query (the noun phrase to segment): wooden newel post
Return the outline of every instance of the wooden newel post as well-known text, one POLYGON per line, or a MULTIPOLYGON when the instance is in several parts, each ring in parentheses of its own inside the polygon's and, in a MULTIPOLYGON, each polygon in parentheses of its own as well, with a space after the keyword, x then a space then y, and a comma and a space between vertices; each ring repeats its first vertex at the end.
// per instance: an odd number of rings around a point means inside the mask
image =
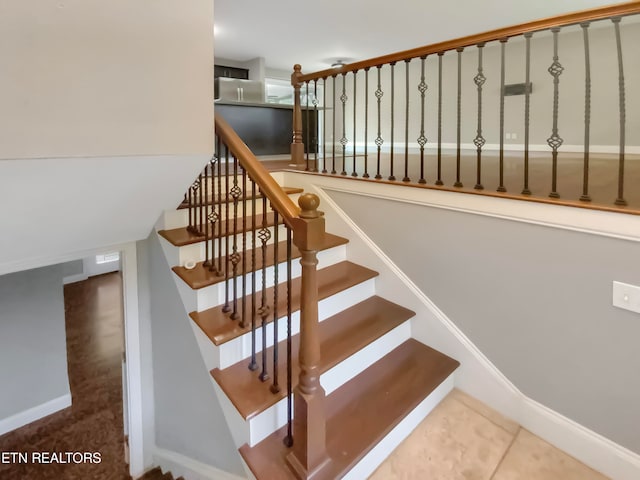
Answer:
POLYGON ((318 196, 311 194, 304 194, 299 199, 300 215, 295 224, 293 241, 301 253, 302 279, 301 290, 300 337, 299 360, 300 370, 299 383, 294 392, 293 447, 286 461, 300 479, 310 479, 329 459, 326 449, 325 393, 320 383, 320 341, 318 331, 318 308, 317 253, 320 248, 325 232, 325 220, 318 211, 319 201, 318 196))
POLYGON ((294 90, 293 126, 293 132, 291 148, 292 165, 301 166, 304 164, 304 147, 302 133, 303 128, 302 123, 301 101, 300 97, 301 83, 298 78, 302 74, 300 65, 296 64, 290 80, 294 90))

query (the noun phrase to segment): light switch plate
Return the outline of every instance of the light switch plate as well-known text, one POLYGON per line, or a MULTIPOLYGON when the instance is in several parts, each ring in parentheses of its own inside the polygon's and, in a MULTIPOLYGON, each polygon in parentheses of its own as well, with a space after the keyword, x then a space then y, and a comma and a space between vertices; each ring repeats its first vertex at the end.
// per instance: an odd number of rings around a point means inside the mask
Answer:
POLYGON ((632 285, 615 281, 613 283, 613 305, 617 307, 635 312, 640 314, 640 286, 632 285))

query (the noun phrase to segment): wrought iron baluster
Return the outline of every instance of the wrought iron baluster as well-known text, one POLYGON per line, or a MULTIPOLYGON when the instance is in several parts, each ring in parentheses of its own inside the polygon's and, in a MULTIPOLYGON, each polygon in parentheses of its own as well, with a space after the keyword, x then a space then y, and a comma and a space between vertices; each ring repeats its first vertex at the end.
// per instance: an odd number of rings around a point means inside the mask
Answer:
POLYGON ((274 254, 274 276, 273 311, 273 380, 270 389, 272 393, 276 393, 280 391, 280 387, 278 381, 278 290, 278 280, 279 245, 278 212, 274 210, 274 254))
POLYGON ((477 44, 478 52, 478 73, 474 78, 474 82, 477 87, 477 102, 478 106, 477 117, 477 134, 473 142, 477 150, 477 174, 476 183, 473 189, 481 190, 484 188, 481 181, 482 151, 482 147, 485 143, 485 139, 482 135, 482 87, 486 80, 486 78, 483 73, 483 49, 485 45, 484 43, 477 44))
POLYGON ((405 144, 404 173, 403 182, 409 182, 410 180, 408 172, 409 156, 409 136, 409 94, 410 90, 409 73, 409 64, 412 59, 406 59, 405 62, 405 140, 405 144))
MULTIPOLYGON (((498 192, 506 192, 506 189, 504 185, 504 101, 505 79, 505 54, 507 38, 500 39, 501 72, 500 73, 500 135, 499 168, 499 185, 497 189, 498 192)), ((525 89, 529 87, 525 83, 525 89)))
POLYGON ((219 157, 221 149, 220 140, 218 139, 216 143, 217 144, 216 151, 216 155, 213 157, 211 165, 211 210, 207 218, 210 223, 211 237, 210 239, 211 243, 211 260, 208 266, 209 272, 215 272, 217 277, 218 274, 215 263, 216 256, 215 253, 215 237, 216 227, 219 220, 219 215, 217 209, 217 201, 215 188, 216 184, 216 176, 215 174, 216 164, 219 165, 220 161, 219 157))
POLYGON ((559 136, 558 129, 559 92, 559 78, 565 68, 560 64, 558 54, 558 35, 560 28, 552 28, 553 38, 553 50, 554 52, 553 61, 548 71, 553 78, 554 89, 553 100, 553 119, 552 134, 547 140, 548 145, 552 148, 552 190, 548 197, 555 198, 561 197, 557 191, 557 170, 558 148, 563 144, 563 139, 559 136))
POLYGON ((313 172, 319 172, 318 163, 318 132, 319 128, 318 121, 318 106, 317 89, 317 85, 318 79, 314 79, 314 96, 312 102, 314 109, 314 116, 315 121, 314 123, 315 127, 313 131, 313 140, 312 142, 314 158, 314 165, 313 172))
POLYGON ((353 158, 353 168, 351 176, 356 178, 358 175, 356 171, 356 136, 357 128, 356 130, 357 110, 356 106, 357 94, 357 87, 356 83, 357 79, 357 70, 353 72, 353 158))
POLYGON ((523 195, 529 195, 532 193, 529 187, 529 147, 530 125, 530 97, 531 91, 530 74, 531 54, 530 41, 533 34, 531 33, 524 33, 525 41, 525 98, 524 121, 525 126, 524 139, 524 184, 522 192, 523 195))
POLYGON ((193 197, 193 191, 194 191, 193 187, 194 183, 187 189, 188 211, 188 224, 187 231, 194 232, 194 221, 193 219, 195 211, 194 207, 195 203, 193 197))
POLYGON ((262 382, 266 381, 269 377, 267 370, 267 321, 270 309, 267 303, 266 271, 267 257, 267 243, 271 237, 271 234, 268 227, 267 216, 267 199, 263 191, 262 196, 262 225, 257 235, 261 241, 262 265, 261 305, 258 313, 261 318, 262 342, 262 370, 259 377, 262 382))
POLYGON ((396 179, 394 175, 394 104, 395 106, 394 98, 395 94, 394 75, 394 70, 396 62, 391 62, 390 65, 391 70, 390 87, 391 91, 390 96, 390 102, 391 104, 390 111, 390 174, 387 180, 395 181, 396 179))
POLYGON ((614 24, 617 50, 619 86, 619 123, 620 135, 619 158, 618 181, 618 190, 617 197, 615 201, 615 205, 624 206, 628 204, 624 197, 624 178, 625 156, 625 135, 626 119, 625 96, 625 83, 623 65, 622 47, 621 42, 620 25, 621 17, 616 17, 611 19, 614 24))
POLYGON ((204 184, 204 197, 205 201, 204 214, 204 220, 205 252, 205 259, 201 266, 206 269, 210 264, 209 257, 209 222, 208 217, 209 215, 207 211, 208 209, 208 187, 210 179, 209 168, 213 160, 213 157, 205 167, 204 184))
POLYGON ((305 155, 306 165, 305 170, 308 171, 310 170, 309 165, 309 156, 311 144, 310 140, 309 131, 309 81, 305 81, 306 93, 306 104, 305 111, 306 118, 305 139, 305 155))
POLYGON ((225 152, 225 192, 224 196, 225 208, 225 240, 224 261, 223 261, 225 277, 225 302, 222 310, 225 314, 231 311, 230 303, 229 268, 229 262, 230 244, 229 240, 230 228, 230 210, 229 205, 230 195, 229 166, 229 149, 227 148, 225 152))
POLYGON ((346 92, 346 72, 342 74, 342 94, 340 98, 342 105, 342 137, 340 140, 342 147, 342 168, 341 175, 347 175, 345 161, 346 163, 346 147, 348 140, 346 137, 346 103, 348 99, 346 92))
POLYGON ((381 88, 381 65, 377 65, 377 88, 375 92, 375 95, 377 99, 377 136, 375 140, 375 143, 377 147, 377 163, 375 179, 381 179, 382 177, 380 172, 381 162, 381 148, 384 142, 384 141, 381 135, 381 100, 384 94, 381 88))
POLYGON ((458 48, 457 51, 457 123, 457 141, 456 164, 456 182, 454 183, 454 187, 463 187, 461 180, 461 99, 462 91, 461 68, 461 58, 464 48, 458 48))
MULTIPOLYGON (((244 196, 242 206, 242 264, 241 268, 242 274, 242 293, 241 320, 239 324, 240 328, 245 328, 247 325, 247 312, 246 303, 247 287, 246 289, 247 263, 247 204, 249 197, 249 193, 247 189, 247 172, 243 167, 242 172, 242 190, 244 196)), ((254 191, 250 193, 253 195, 254 191)))
POLYGON ((323 106, 322 115, 323 119, 322 128, 322 139, 323 143, 322 148, 322 162, 323 166, 322 173, 325 174, 327 173, 326 162, 326 113, 327 109, 326 107, 327 85, 327 77, 323 77, 323 106))
POLYGON ((589 178, 589 160, 590 138, 590 126, 591 92, 591 75, 588 30, 589 22, 580 23, 583 33, 583 37, 585 56, 585 114, 584 152, 583 175, 583 191, 580 200, 585 202, 592 201, 588 192, 589 178))
POLYGON ((420 135, 417 140, 420 148, 420 178, 418 182, 420 184, 425 184, 426 182, 424 175, 424 148, 428 140, 425 135, 425 96, 428 86, 425 80, 425 66, 427 55, 420 57, 421 61, 421 79, 418 85, 418 90, 421 96, 421 112, 420 135))
POLYGON ((436 185, 441 186, 444 184, 442 180, 442 109, 442 59, 445 52, 440 52, 438 55, 438 135, 437 158, 437 179, 435 183, 436 185))
POLYGON ((369 90, 369 73, 370 67, 365 67, 365 97, 364 101, 365 105, 364 114, 365 123, 364 130, 364 171, 363 178, 369 178, 368 167, 368 108, 369 98, 368 94, 369 90))
MULTIPOLYGON (((223 198, 222 179, 222 159, 219 155, 217 166, 217 173, 218 193, 216 198, 218 219, 217 220, 217 238, 218 242, 217 256, 218 260, 217 271, 217 276, 223 276, 226 266, 223 267, 223 258, 224 256, 222 247, 223 243, 222 224, 222 202, 223 198)), ((228 148, 225 144, 225 157, 228 158, 228 148)))
POLYGON ((335 151, 336 119, 336 75, 332 75, 333 90, 332 94, 333 99, 332 108, 333 130, 332 139, 332 167, 331 174, 336 174, 335 161, 335 151))
POLYGON ((237 268, 241 258, 238 252, 238 204, 242 191, 238 184, 238 161, 235 155, 233 157, 233 185, 230 191, 231 196, 233 200, 233 227, 232 252, 229 258, 232 265, 232 272, 233 294, 231 319, 235 320, 239 317, 238 308, 238 295, 237 280, 238 282, 237 268))
POLYGON ((292 310, 291 302, 292 258, 292 232, 288 227, 286 233, 287 237, 286 241, 287 245, 287 277, 286 281, 287 291, 287 380, 287 434, 285 437, 284 442, 287 447, 293 446, 292 423, 292 401, 293 397, 292 378, 292 310))
POLYGON ((197 191, 199 200, 198 201, 198 216, 197 235, 203 235, 204 214, 203 209, 204 204, 203 197, 203 190, 204 192, 203 183, 203 175, 201 172, 198 177, 198 189, 197 191))
POLYGON ((256 252, 257 248, 256 235, 257 229, 256 206, 256 200, 258 193, 255 181, 251 179, 252 190, 251 207, 251 360, 248 366, 249 370, 254 371, 258 369, 256 357, 256 328, 257 330, 256 317, 257 312, 256 303, 256 277, 257 273, 256 252))

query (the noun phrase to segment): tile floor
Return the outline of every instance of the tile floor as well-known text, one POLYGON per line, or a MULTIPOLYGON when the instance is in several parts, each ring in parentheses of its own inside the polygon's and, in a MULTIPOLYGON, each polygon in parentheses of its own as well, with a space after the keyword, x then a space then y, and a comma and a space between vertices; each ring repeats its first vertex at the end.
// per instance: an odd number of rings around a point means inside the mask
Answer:
POLYGON ((426 479, 443 480, 606 480, 606 477, 552 446, 513 422, 503 417, 480 402, 458 390, 454 390, 383 463, 371 476, 369 480, 422 480, 426 479))

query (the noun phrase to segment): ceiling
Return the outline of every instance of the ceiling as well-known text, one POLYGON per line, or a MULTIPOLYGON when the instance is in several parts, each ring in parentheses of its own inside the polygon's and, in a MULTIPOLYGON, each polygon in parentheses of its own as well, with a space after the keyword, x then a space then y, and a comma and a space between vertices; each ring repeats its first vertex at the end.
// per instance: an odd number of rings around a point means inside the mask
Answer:
POLYGON ((264 56, 266 67, 290 71, 295 63, 300 63, 306 73, 327 68, 338 59, 347 63, 498 28, 556 15, 621 2, 596 0, 474 0, 425 1, 411 0, 318 0, 314 2, 295 0, 214 0, 215 56, 240 61, 264 56))

